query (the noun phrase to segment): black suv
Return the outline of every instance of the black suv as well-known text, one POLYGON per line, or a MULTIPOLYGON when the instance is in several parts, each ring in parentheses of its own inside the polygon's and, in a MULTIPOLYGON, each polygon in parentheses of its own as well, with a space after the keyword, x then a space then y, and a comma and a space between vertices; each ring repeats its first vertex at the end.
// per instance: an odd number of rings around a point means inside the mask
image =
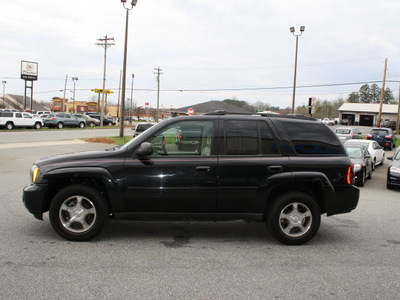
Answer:
POLYGON ((241 219, 266 222, 268 229, 280 241, 286 244, 302 244, 310 240, 318 231, 322 214, 331 215, 350 212, 357 207, 359 196, 359 189, 353 185, 354 177, 352 164, 341 142, 328 127, 312 118, 274 115, 229 115, 223 112, 215 112, 202 116, 176 117, 157 124, 126 144, 103 151, 60 156, 38 160, 33 166, 31 172, 31 184, 24 188, 23 201, 27 209, 38 219, 42 219, 42 214, 48 211, 51 224, 56 232, 64 238, 77 241, 88 240, 99 234, 109 218, 145 220, 233 220, 241 219), (197 141, 189 147, 180 147, 176 142, 176 135, 181 129, 191 127, 188 138, 197 141))

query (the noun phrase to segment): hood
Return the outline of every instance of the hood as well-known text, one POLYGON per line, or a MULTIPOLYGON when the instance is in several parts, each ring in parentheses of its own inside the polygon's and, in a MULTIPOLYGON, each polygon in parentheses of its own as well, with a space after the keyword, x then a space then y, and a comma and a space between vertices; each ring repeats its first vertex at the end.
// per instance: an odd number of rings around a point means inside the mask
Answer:
POLYGON ((124 156, 125 150, 119 150, 119 147, 115 147, 113 148, 101 151, 96 151, 82 152, 67 154, 58 155, 44 158, 37 160, 34 164, 43 169, 49 170, 61 168, 66 167, 70 168, 71 167, 101 166, 104 166, 109 161, 114 161, 115 159, 119 159, 124 156))

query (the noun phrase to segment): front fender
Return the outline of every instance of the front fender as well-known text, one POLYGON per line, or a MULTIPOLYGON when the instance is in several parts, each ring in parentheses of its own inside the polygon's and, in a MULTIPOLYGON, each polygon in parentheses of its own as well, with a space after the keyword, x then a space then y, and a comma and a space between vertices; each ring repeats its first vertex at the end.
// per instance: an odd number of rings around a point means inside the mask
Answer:
POLYGON ((106 194, 108 204, 113 212, 115 211, 124 210, 126 206, 122 199, 122 187, 119 186, 117 181, 111 173, 107 169, 100 167, 74 167, 70 168, 64 168, 54 169, 47 172, 43 175, 43 180, 50 183, 54 183, 61 179, 69 178, 78 180, 82 178, 87 178, 94 179, 100 182, 104 186, 104 190, 106 194))

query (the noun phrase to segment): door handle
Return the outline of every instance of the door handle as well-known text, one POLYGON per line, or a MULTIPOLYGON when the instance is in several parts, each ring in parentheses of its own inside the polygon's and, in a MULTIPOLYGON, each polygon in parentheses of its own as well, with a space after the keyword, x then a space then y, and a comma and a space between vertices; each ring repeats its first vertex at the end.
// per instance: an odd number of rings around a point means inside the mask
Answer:
POLYGON ((278 173, 283 172, 284 169, 283 166, 269 166, 268 169, 269 172, 274 173, 278 173))
POLYGON ((203 172, 207 172, 210 171, 210 167, 208 166, 199 166, 195 168, 195 171, 203 172))

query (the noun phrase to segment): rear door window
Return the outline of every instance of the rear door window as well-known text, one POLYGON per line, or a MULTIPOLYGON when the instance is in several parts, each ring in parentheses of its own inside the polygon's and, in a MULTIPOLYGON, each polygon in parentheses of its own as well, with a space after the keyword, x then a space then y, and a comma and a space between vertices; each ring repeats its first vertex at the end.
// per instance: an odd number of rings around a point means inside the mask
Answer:
POLYGON ((225 147, 227 155, 248 155, 271 154, 279 154, 278 147, 270 128, 266 122, 239 120, 228 120, 224 122, 225 134, 225 147))

